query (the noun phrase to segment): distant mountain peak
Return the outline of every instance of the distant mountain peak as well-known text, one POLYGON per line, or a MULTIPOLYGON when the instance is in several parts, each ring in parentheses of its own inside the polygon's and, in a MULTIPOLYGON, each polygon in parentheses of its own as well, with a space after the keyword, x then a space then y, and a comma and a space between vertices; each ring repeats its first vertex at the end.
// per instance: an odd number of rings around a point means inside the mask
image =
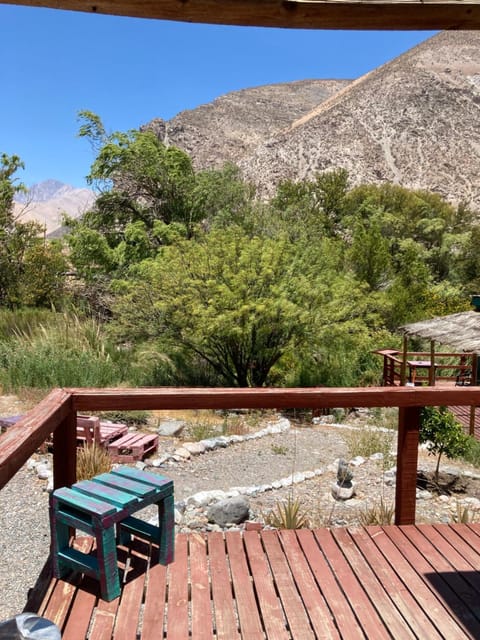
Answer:
POLYGON ((27 192, 17 194, 14 201, 24 204, 32 202, 45 202, 55 198, 62 197, 77 189, 70 185, 66 184, 54 179, 48 179, 46 180, 35 184, 28 188, 27 192))

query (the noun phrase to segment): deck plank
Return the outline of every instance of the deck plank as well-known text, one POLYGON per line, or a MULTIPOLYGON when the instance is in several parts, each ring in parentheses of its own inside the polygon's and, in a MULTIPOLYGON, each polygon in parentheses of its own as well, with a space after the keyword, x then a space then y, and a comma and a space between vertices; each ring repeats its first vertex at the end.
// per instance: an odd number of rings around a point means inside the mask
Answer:
POLYGON ((120 599, 119 597, 109 602, 100 599, 97 608, 88 640, 103 640, 110 639, 112 636, 120 599))
POLYGON ((276 593, 272 577, 259 534, 253 531, 246 531, 244 534, 244 541, 247 553, 248 560, 254 581, 255 589, 258 600, 259 611, 264 625, 266 635, 268 640, 289 640, 289 635, 286 629, 284 614, 278 597, 276 593))
POLYGON ((123 587, 118 610, 116 622, 114 630, 114 640, 136 640, 137 636, 137 631, 140 621, 140 613, 148 564, 142 545, 148 549, 148 545, 136 539, 135 538, 130 551, 130 568, 124 578, 126 583, 123 587))
MULTIPOLYGON (((348 531, 342 528, 332 530, 332 535, 345 556, 347 561, 361 583, 368 597, 382 620, 384 625, 390 632, 396 640, 411 640, 416 637, 407 625, 405 620, 391 600, 386 590, 380 581, 364 556, 360 553, 348 531)), ((352 532, 353 537, 356 532, 352 532)))
POLYGON ((279 541, 278 535, 276 531, 264 531, 261 536, 268 557, 275 582, 289 626, 291 637, 295 640, 306 640, 315 637, 306 611, 299 593, 298 592, 287 562, 279 541))
POLYGON ((423 556, 410 541, 406 535, 397 527, 383 527, 388 539, 397 547, 408 566, 403 565, 404 570, 412 576, 410 585, 415 596, 424 600, 423 605, 426 611, 435 619, 431 620, 436 623, 439 630, 448 637, 458 639, 472 636, 464 629, 460 619, 457 623, 457 612, 465 612, 465 607, 453 591, 445 584, 448 595, 452 598, 450 603, 455 612, 454 618, 449 611, 449 607, 443 598, 439 597, 438 591, 433 588, 432 580, 428 580, 427 576, 433 576, 435 570, 428 563, 423 556))
POLYGON ((421 529, 412 525, 401 527, 399 532, 403 533, 415 548, 416 552, 424 556, 424 562, 416 561, 416 566, 434 588, 438 588, 439 596, 443 599, 447 598, 448 606, 454 610, 461 621, 466 633, 473 633, 475 638, 480 638, 480 609, 477 603, 478 597, 475 590, 471 589, 460 571, 455 567, 456 549, 447 543, 442 545, 445 552, 445 556, 432 544, 431 539, 436 533, 431 526, 425 526, 421 529))
POLYGON ((177 537, 175 545, 175 561, 169 565, 167 571, 169 588, 168 593, 167 612, 167 636, 168 640, 184 640, 189 637, 188 600, 188 550, 187 537, 183 535, 177 537))
POLYGON ((361 583, 353 573, 342 552, 333 537, 330 531, 323 529, 314 531, 315 536, 337 579, 344 593, 347 600, 355 604, 354 611, 366 637, 378 640, 390 640, 391 636, 383 624, 375 609, 363 589, 361 583))
POLYGON ((208 550, 210 561, 210 565, 216 634, 217 640, 234 640, 239 638, 238 628, 234 603, 232 585, 229 572, 229 567, 227 561, 224 536, 219 532, 212 532, 208 538, 208 550))
MULTIPOLYGON (((176 561, 167 567, 156 564, 159 549, 136 538, 129 550, 119 546, 119 566, 127 569, 121 596, 109 603, 99 599, 99 582, 74 574, 66 580, 52 580, 37 612, 59 625, 65 640, 207 640, 303 640, 309 638, 334 638, 338 640, 418 638, 424 640, 480 638, 480 525, 450 525, 438 524, 314 530, 179 534, 176 538, 176 561)), ((86 538, 80 544, 91 545, 91 539, 86 538)))
POLYGON ((69 616, 62 635, 62 640, 84 640, 87 636, 89 624, 97 598, 96 593, 98 582, 88 577, 84 576, 76 593, 69 616))
POLYGON ((365 529, 357 529, 352 537, 361 552, 396 606, 403 616, 406 622, 419 638, 426 637, 430 640, 441 640, 443 637, 429 619, 410 591, 400 579, 395 570, 395 563, 391 564, 387 558, 380 553, 374 542, 375 537, 385 535, 383 530, 376 534, 373 539, 365 529))
POLYGON ((225 536, 232 577, 233 584, 239 619, 242 639, 247 640, 264 640, 264 635, 260 617, 258 613, 252 581, 246 560, 245 552, 242 539, 237 532, 227 532, 225 536))
POLYGON ((212 603, 211 599, 207 550, 207 538, 203 535, 195 533, 189 536, 190 573, 191 587, 191 596, 192 612, 191 616, 192 626, 192 640, 210 640, 214 637, 213 628, 212 603))
POLYGON ((340 638, 339 632, 334 623, 332 615, 327 606, 322 594, 317 585, 310 568, 301 548, 297 537, 295 531, 291 530, 286 530, 278 532, 282 543, 283 550, 290 566, 292 574, 315 633, 315 638, 336 639, 340 638))
POLYGON ((336 578, 317 543, 312 531, 304 529, 296 532, 297 537, 308 560, 309 565, 322 593, 333 616, 342 638, 354 640, 358 640, 365 637, 357 619, 354 614, 349 602, 340 588, 336 578))

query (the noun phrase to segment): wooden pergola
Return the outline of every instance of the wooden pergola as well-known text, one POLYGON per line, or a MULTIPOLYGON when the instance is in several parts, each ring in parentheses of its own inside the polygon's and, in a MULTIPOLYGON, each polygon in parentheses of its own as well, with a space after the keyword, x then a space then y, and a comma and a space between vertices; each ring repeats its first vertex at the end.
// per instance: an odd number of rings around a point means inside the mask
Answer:
MULTIPOLYGON (((456 30, 480 29, 480 2, 476 0, 275 0, 93 0, 15 0, 14 4, 20 5, 144 18, 202 23, 268 27, 322 29, 403 30, 425 30, 429 29, 456 30)), ((3 4, 13 4, 7 0, 0 0, 3 4)))

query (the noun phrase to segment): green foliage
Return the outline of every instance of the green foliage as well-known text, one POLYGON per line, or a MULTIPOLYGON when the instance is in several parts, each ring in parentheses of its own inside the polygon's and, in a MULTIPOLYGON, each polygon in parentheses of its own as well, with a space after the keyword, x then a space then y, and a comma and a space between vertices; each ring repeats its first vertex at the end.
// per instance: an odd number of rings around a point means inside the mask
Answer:
POLYGON ((476 467, 480 467, 480 441, 473 437, 469 436, 467 441, 467 445, 462 457, 465 461, 471 464, 476 467))
POLYGON ((427 449, 429 453, 437 455, 437 461, 435 473, 436 482, 438 483, 440 461, 443 454, 450 458, 457 458, 464 455, 468 449, 469 441, 469 437, 464 433, 462 425, 456 420, 454 415, 445 407, 436 408, 432 407, 426 407, 422 412, 420 434, 420 443, 427 443, 427 449))
POLYGON ((293 246, 286 241, 250 238, 239 229, 233 228, 223 231, 213 231, 196 242, 183 241, 164 249, 155 260, 142 263, 135 273, 135 277, 116 306, 117 332, 125 336, 137 335, 143 338, 161 338, 171 350, 181 345, 186 353, 200 357, 226 384, 234 386, 261 386, 266 383, 271 369, 295 344, 308 328, 309 316, 304 307, 311 295, 311 284, 293 246))
POLYGON ((286 502, 277 502, 274 509, 264 516, 265 523, 270 526, 279 529, 300 529, 309 527, 309 519, 307 514, 304 510, 300 498, 294 498, 290 494, 286 502))
POLYGON ((118 350, 106 340, 100 325, 93 320, 82 320, 75 316, 58 314, 51 323, 39 326, 34 330, 18 335, 15 341, 0 342, 0 383, 5 390, 14 390, 24 387, 47 388, 69 386, 114 386, 128 378, 128 359, 126 354, 118 350))

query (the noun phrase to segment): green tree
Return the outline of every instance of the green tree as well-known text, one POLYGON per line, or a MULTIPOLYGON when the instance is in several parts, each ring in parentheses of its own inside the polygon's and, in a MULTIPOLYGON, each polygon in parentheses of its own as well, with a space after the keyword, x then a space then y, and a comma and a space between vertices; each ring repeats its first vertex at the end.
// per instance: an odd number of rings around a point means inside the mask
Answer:
POLYGON ((432 407, 427 407, 422 411, 420 433, 420 443, 426 443, 429 453, 436 454, 437 458, 435 473, 435 480, 438 486, 439 478, 439 471, 441 458, 444 453, 450 459, 462 456, 466 452, 469 442, 469 437, 464 433, 461 425, 456 419, 454 415, 445 407, 436 408, 432 407))
POLYGON ((225 230, 215 230, 196 241, 184 240, 163 249, 156 259, 143 263, 136 268, 133 280, 122 287, 124 292, 116 307, 117 329, 123 337, 136 334, 138 338, 159 338, 172 349, 180 347, 187 353, 200 358, 210 366, 225 384, 235 386, 263 386, 267 381, 272 367, 305 336, 311 317, 308 310, 308 302, 312 295, 311 281, 293 245, 286 240, 250 238, 240 229, 233 227, 225 230))
POLYGON ((59 249, 45 242, 41 236, 41 227, 33 222, 22 223, 14 217, 14 196, 25 189, 15 176, 16 172, 24 166, 19 157, 2 154, 0 158, 0 304, 12 308, 24 305, 43 305, 48 306, 54 302, 63 285, 64 279, 65 265, 59 249))
MULTIPOLYGON (((102 233, 112 248, 123 240, 126 225, 142 221, 150 233, 156 220, 161 220, 168 224, 174 221, 183 223, 190 234, 195 221, 191 195, 194 184, 194 173, 190 157, 178 148, 164 145, 151 131, 134 130, 107 134, 98 116, 84 110, 79 114, 83 123, 78 134, 89 139, 97 154, 87 178, 88 182, 97 186, 101 193, 92 210, 85 215, 85 225, 102 233)), ((152 236, 151 243, 156 244, 152 236)))

